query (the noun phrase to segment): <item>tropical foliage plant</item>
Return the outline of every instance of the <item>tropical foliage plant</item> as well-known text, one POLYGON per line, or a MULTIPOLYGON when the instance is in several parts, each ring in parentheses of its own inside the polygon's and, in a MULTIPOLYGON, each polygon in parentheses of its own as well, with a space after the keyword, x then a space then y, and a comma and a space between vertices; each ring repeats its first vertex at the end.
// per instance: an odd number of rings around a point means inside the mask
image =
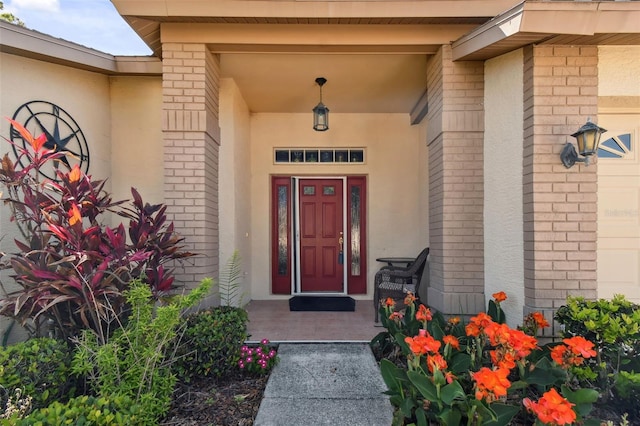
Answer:
POLYGON ((172 270, 166 266, 168 262, 192 256, 180 246, 182 239, 176 235, 172 224, 167 224, 164 206, 144 203, 136 190, 132 188, 133 202, 129 207, 122 201, 114 202, 105 188, 105 180, 93 180, 76 166, 69 170, 64 165, 68 153, 48 148, 46 135, 34 136, 18 122, 10 120, 12 126, 26 142, 25 147, 14 145, 18 156, 15 162, 7 154, 1 159, 0 182, 5 188, 5 203, 12 209, 12 218, 22 231, 23 239, 15 241, 18 251, 10 256, 10 264, 18 289, 9 291, 3 287, 4 296, 0 302, 0 314, 15 319, 35 335, 44 335, 47 331, 42 325, 49 324, 61 337, 68 338, 76 335, 83 329, 92 329, 103 343, 107 341, 115 319, 124 314, 127 309, 123 293, 133 279, 139 279, 149 286, 156 299, 174 289, 172 270), (109 211, 129 219, 128 240, 126 227, 122 224, 111 228, 103 224, 109 211), (55 166, 57 181, 44 178, 40 171, 51 164, 55 166))
MULTIPOLYGON (((539 348, 537 337, 507 326, 500 303, 506 299, 506 293, 494 293, 487 313, 482 312, 472 317, 466 324, 458 317, 445 318, 439 313, 433 313, 424 305, 417 304, 414 296, 410 293, 404 301, 406 309, 396 312, 394 299, 383 301, 380 312, 385 330, 372 341, 373 349, 387 348, 379 367, 395 409, 394 425, 508 425, 516 418, 525 419, 527 423, 554 425, 583 424, 600 424, 588 416, 598 397, 597 390, 583 388, 570 368, 596 356, 593 343, 580 336, 566 339, 561 343, 539 348), (401 355, 395 358, 387 356, 393 353, 401 355)), ((548 326, 546 319, 539 313, 532 313, 526 321, 535 330, 548 326)))

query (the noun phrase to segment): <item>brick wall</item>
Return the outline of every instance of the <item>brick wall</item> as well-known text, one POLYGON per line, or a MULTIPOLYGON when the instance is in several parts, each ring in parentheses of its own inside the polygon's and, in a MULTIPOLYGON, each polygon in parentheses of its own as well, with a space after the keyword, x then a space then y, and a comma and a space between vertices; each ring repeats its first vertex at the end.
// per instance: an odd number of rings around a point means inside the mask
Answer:
POLYGON ((219 58, 209 52, 204 44, 189 44, 169 43, 163 45, 163 129, 165 184, 164 196, 169 219, 174 221, 177 230, 185 239, 186 248, 201 254, 187 261, 184 268, 178 268, 177 279, 191 287, 205 277, 217 278, 219 245, 218 236, 218 156, 220 137, 218 116, 219 58))
POLYGON ((524 172, 523 189, 524 201, 525 315, 534 310, 545 311, 548 321, 552 319, 554 310, 565 302, 567 295, 578 295, 590 298, 596 298, 597 165, 578 164, 567 170, 558 157, 566 141, 576 142, 570 135, 583 125, 589 117, 597 123, 598 59, 597 46, 531 46, 524 50, 524 172))
POLYGON ((452 62, 450 46, 444 46, 429 61, 427 74, 429 111, 428 116, 427 141, 429 148, 429 213, 431 253, 430 258, 430 285, 427 303, 445 313, 474 314, 484 309, 484 253, 483 230, 483 194, 484 66, 482 62, 452 62))

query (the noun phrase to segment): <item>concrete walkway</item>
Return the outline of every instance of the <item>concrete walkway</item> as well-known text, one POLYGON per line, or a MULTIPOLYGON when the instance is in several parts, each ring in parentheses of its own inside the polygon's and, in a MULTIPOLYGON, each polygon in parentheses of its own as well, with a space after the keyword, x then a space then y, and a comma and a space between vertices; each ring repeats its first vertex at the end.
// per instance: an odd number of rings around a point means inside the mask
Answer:
POLYGON ((382 393, 387 390, 368 344, 338 343, 311 343, 295 344, 279 344, 278 354, 281 360, 271 373, 258 414, 254 423, 257 426, 339 425, 368 426, 390 426, 392 419, 392 408, 387 396, 382 393))

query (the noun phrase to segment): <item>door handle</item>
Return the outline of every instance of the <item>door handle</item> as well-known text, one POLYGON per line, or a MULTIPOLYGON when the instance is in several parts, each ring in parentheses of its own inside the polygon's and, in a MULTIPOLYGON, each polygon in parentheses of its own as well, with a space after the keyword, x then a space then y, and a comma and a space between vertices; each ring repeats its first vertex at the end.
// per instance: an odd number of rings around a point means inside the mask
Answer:
POLYGON ((340 248, 341 252, 343 248, 344 239, 343 236, 343 232, 339 232, 338 244, 340 248))

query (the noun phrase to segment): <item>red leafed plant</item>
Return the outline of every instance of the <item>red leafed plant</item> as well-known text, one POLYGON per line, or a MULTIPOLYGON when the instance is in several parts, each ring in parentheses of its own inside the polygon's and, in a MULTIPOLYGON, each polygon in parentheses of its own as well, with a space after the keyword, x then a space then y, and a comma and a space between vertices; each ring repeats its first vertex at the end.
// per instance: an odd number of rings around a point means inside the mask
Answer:
POLYGON ((182 238, 175 233, 172 223, 166 224, 165 206, 144 204, 138 191, 132 188, 133 201, 129 207, 124 201, 113 202, 111 196, 104 188, 105 180, 94 180, 75 166, 70 169, 62 166, 70 153, 47 149, 45 135, 35 137, 18 122, 10 120, 12 126, 28 144, 24 147, 14 145, 19 155, 15 163, 7 154, 1 159, 0 182, 6 188, 4 202, 12 210, 12 220, 16 222, 24 240, 15 240, 18 252, 11 255, 5 265, 12 269, 17 289, 8 292, 4 287, 0 307, 0 314, 15 319, 35 335, 44 333, 43 324, 47 323, 63 338, 75 337, 81 329, 93 329, 104 342, 108 337, 113 320, 125 314, 127 309, 123 295, 132 280, 138 278, 149 285, 156 299, 174 289, 173 270, 165 266, 168 262, 194 255, 180 245, 182 238), (111 229, 101 223, 109 211, 129 219, 129 240, 123 223, 111 229), (56 182, 42 177, 40 168, 53 163, 56 167, 56 182))

